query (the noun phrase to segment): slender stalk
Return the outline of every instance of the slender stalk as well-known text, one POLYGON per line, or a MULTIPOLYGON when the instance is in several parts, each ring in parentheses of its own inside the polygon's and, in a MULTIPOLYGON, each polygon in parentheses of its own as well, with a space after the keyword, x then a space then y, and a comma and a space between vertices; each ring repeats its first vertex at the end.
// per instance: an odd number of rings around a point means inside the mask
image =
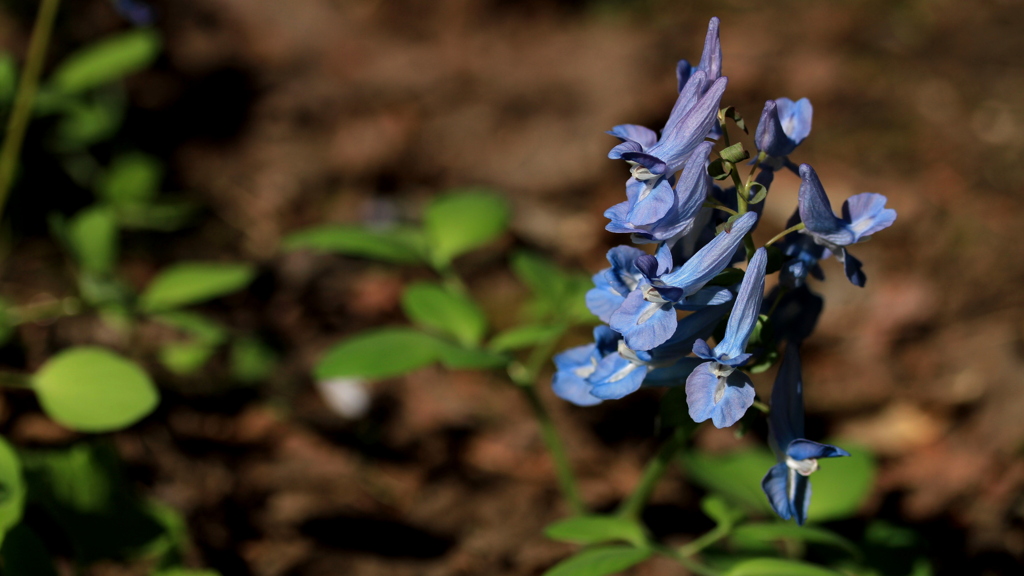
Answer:
POLYGON ((672 548, 666 547, 658 547, 657 550, 675 560, 691 572, 700 576, 720 576, 720 572, 714 569, 700 563, 672 548))
POLYGON ((745 185, 749 191, 750 187, 754 174, 757 169, 762 161, 767 157, 766 153, 762 151, 763 152, 759 152, 748 174, 745 185))
POLYGON ((671 437, 663 443, 654 457, 647 465, 640 481, 634 490, 618 509, 617 514, 625 517, 638 518, 651 495, 657 483, 667 470, 672 460, 678 451, 683 448, 687 440, 687 434, 682 428, 676 428, 671 437))
POLYGON ((4 141, 0 153, 0 216, 12 185, 26 131, 32 115, 32 110, 39 81, 59 4, 59 0, 42 0, 36 19, 21 76, 18 85, 13 107, 9 117, 4 141))
POLYGON ((732 215, 737 215, 737 212, 726 206, 716 202, 707 201, 702 204, 703 207, 707 207, 720 210, 732 215))
POLYGON ((680 547, 678 551, 681 556, 687 557, 691 557, 706 548, 727 537, 731 531, 731 526, 724 525, 720 524, 708 532, 687 544, 680 547))
POLYGON ((765 245, 766 248, 771 245, 775 242, 781 239, 790 233, 805 229, 805 224, 802 222, 786 229, 779 233, 768 241, 765 245))

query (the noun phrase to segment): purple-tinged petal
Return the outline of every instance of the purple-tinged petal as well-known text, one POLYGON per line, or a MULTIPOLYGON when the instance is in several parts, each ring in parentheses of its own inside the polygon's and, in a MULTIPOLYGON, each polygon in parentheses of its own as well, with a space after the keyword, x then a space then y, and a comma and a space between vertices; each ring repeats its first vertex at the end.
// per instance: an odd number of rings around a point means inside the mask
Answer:
POLYGON ((793 516, 798 525, 802 525, 806 522, 807 514, 809 509, 812 491, 808 477, 798 474, 794 471, 790 470, 788 487, 790 503, 793 516))
POLYGON ((650 350, 663 343, 671 337, 676 327, 676 314, 670 302, 650 302, 644 299, 643 291, 644 285, 629 294, 623 303, 612 315, 609 323, 611 328, 623 335, 627 346, 635 350, 650 350))
POLYGON ((641 256, 646 255, 643 251, 629 245, 620 245, 609 250, 606 257, 612 267, 604 271, 609 282, 620 294, 624 296, 638 285, 640 274, 634 263, 641 256))
POLYGON ((740 420, 753 403, 756 393, 751 381, 745 373, 740 370, 736 370, 727 377, 725 389, 722 397, 717 406, 712 418, 713 425, 718 428, 723 428, 731 426, 740 420))
POLYGON ((763 108, 755 134, 755 142, 757 149, 771 157, 782 157, 791 153, 797 147, 786 135, 779 116, 778 103, 774 100, 768 100, 763 108))
POLYGON ((799 199, 798 208, 801 219, 809 233, 835 246, 844 246, 850 244, 854 239, 853 235, 847 228, 846 222, 834 215, 826 193, 814 169, 809 164, 802 164, 799 169, 802 181, 799 190, 799 199))
POLYGON ((843 219, 847 222, 856 242, 890 226, 895 222, 897 215, 895 210, 885 208, 887 198, 881 194, 871 193, 861 193, 848 198, 844 203, 842 210, 843 214, 843 219))
POLYGON ((862 270, 862 264, 860 260, 854 257, 843 247, 839 255, 844 265, 844 272, 849 281, 853 284, 859 287, 864 287, 866 280, 866 276, 862 270))
POLYGON ((590 344, 569 349, 555 356, 554 361, 556 369, 552 382, 552 388, 556 395, 568 401, 581 406, 591 406, 602 401, 590 394, 591 385, 587 381, 587 377, 594 372, 597 349, 596 344, 590 344))
POLYGON ((784 520, 789 520, 792 516, 792 509, 788 495, 788 485, 789 468, 783 463, 778 463, 769 469, 762 481, 762 488, 768 498, 769 502, 780 518, 784 520))
POLYGON ((714 355, 710 347, 704 338, 699 338, 694 341, 691 351, 697 356, 705 360, 714 360, 714 355))
POLYGON ((715 391, 719 382, 719 377, 711 371, 715 362, 704 362, 696 367, 687 378, 686 385, 688 412, 691 418, 696 422, 702 422, 711 418, 715 409, 715 391))
POLYGON ((608 156, 609 159, 621 159, 624 154, 642 152, 644 148, 640 143, 631 140, 627 140, 615 146, 609 151, 608 156))
POLYGON ((665 161, 650 153, 642 152, 626 152, 620 155, 620 158, 634 165, 632 171, 635 178, 642 180, 646 180, 670 174, 669 168, 665 161))
POLYGON ((719 28, 720 22, 717 17, 711 17, 709 23, 701 59, 696 69, 707 73, 708 80, 713 82, 721 76, 722 58, 722 53, 719 34, 719 28))
POLYGON ((695 358, 681 358, 678 362, 669 366, 654 369, 647 373, 646 377, 643 382, 643 387, 672 387, 684 385, 688 376, 703 361, 695 358))
POLYGON ((744 236, 752 229, 757 220, 757 215, 753 213, 746 213, 733 223, 730 230, 719 234, 695 254, 677 270, 662 276, 661 280, 667 285, 683 288, 687 295, 695 293, 727 266, 731 260, 737 248, 743 241, 744 236))
POLYGON ((851 456, 848 452, 836 446, 815 442, 798 437, 790 442, 785 452, 788 457, 798 461, 802 460, 851 456))
MULTIPOLYGON (((647 150, 648 153, 661 159, 668 166, 666 171, 652 173, 674 173, 683 166, 697 145, 704 141, 717 119, 717 114, 722 96, 728 82, 727 78, 723 77, 716 80, 707 91, 692 107, 676 118, 670 117, 659 142, 647 150)), ((689 84, 703 76, 703 72, 699 71, 694 74, 680 98, 689 91, 689 84)))
POLYGON ((627 215, 627 222, 635 227, 653 225, 666 216, 675 206, 676 196, 672 186, 666 179, 659 179, 650 186, 645 186, 627 215))
POLYGON ((622 124, 614 127, 606 133, 625 141, 632 141, 637 143, 644 147, 648 147, 656 143, 658 138, 656 132, 644 126, 629 124, 622 124))
POLYGON ((592 388, 590 392, 593 396, 603 399, 619 399, 639 389, 649 369, 648 366, 634 363, 624 358, 619 353, 613 353, 602 359, 593 373, 589 378, 592 388))
POLYGON ((760 312, 765 283, 765 273, 767 262, 767 251, 763 247, 757 249, 748 266, 736 297, 734 306, 729 318, 724 337, 713 350, 721 363, 740 357, 744 353, 748 341, 756 325, 760 312))
POLYGON ((729 427, 739 420, 753 403, 755 392, 748 376, 737 369, 726 375, 717 372, 716 362, 705 362, 697 367, 687 379, 686 387, 687 401, 691 418, 697 423, 710 419, 717 428, 729 427))
POLYGON ((811 130, 813 114, 813 108, 808 98, 802 98, 795 102, 787 98, 780 98, 776 100, 778 107, 778 113, 784 133, 794 144, 794 148, 809 136, 811 130))
POLYGON ((727 303, 733 300, 733 292, 728 288, 717 286, 711 286, 702 288, 693 294, 686 297, 685 302, 675 305, 678 310, 699 310, 708 306, 715 306, 727 303))
POLYGON ((693 225, 695 219, 707 198, 709 189, 711 185, 711 178, 707 170, 709 162, 709 156, 713 146, 710 142, 702 142, 696 147, 687 163, 675 188, 676 204, 673 216, 678 224, 672 235, 687 233, 693 225))
POLYGON ((770 444, 777 453, 783 452, 793 440, 804 437, 804 407, 802 393, 803 386, 799 352, 796 344, 788 344, 772 389, 769 419, 769 430, 770 444))
POLYGON ((687 82, 691 76, 693 69, 687 60, 684 59, 677 62, 676 70, 677 82, 677 91, 682 92, 687 82))

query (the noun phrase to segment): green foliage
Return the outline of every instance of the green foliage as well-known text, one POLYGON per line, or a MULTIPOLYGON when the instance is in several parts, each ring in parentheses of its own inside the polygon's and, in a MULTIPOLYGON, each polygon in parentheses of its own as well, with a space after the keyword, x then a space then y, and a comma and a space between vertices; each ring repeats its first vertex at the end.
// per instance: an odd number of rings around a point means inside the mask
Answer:
POLYGON ((342 342, 330 349, 315 368, 315 377, 319 380, 346 377, 356 377, 371 380, 377 380, 398 376, 433 363, 440 358, 442 346, 436 337, 408 327, 391 327, 364 332, 342 342))
MULTIPOLYGON (((769 468, 777 462, 775 458, 768 450, 758 449, 749 449, 721 455, 712 455, 701 453, 688 453, 683 458, 685 472, 690 479, 709 490, 750 511, 772 513, 771 508, 761 488, 760 481, 769 468)), ((817 488, 815 484, 815 496, 817 496, 817 488)))
POLYGON ((488 344, 489 349, 500 352, 522 349, 549 342, 558 338, 564 333, 565 327, 558 325, 543 325, 529 324, 512 328, 495 335, 488 344))
POLYGON ((623 571, 649 558, 653 552, 649 549, 637 548, 631 546, 611 545, 588 548, 575 555, 560 562, 544 573, 544 576, 604 576, 623 571))
POLYGON ((456 370, 477 370, 501 368, 508 364, 509 358, 503 354, 498 353, 483 349, 465 348, 451 343, 440 341, 439 346, 440 363, 446 368, 456 370))
POLYGON ((761 545, 790 540, 833 547, 842 550, 854 557, 860 557, 861 553, 855 544, 847 539, 833 532, 822 528, 811 526, 799 526, 795 524, 786 522, 772 522, 768 523, 749 523, 737 527, 730 533, 730 538, 734 545, 742 549, 749 547, 757 548, 761 545))
POLYGON ((445 267, 456 257, 491 242, 502 234, 507 227, 510 215, 508 206, 504 199, 490 192, 478 190, 467 190, 448 193, 433 200, 428 206, 424 215, 424 228, 429 249, 431 261, 436 267, 445 267))
POLYGON ((106 349, 97 347, 75 347, 59 353, 46 362, 32 378, 32 384, 43 408, 50 417, 64 426, 84 432, 107 432, 130 426, 151 412, 158 405, 159 395, 148 375, 136 364, 106 349))
POLYGON ((624 541, 639 547, 646 546, 647 538, 644 528, 640 523, 633 519, 613 516, 583 516, 565 519, 550 525, 545 530, 545 535, 551 539, 587 545, 618 541, 624 541))
POLYGON ((10 53, 4 52, 0 54, 0 108, 5 108, 12 103, 16 89, 18 72, 13 58, 10 53))
POLYGON ((425 240, 422 231, 409 227, 397 227, 385 229, 373 229, 361 226, 345 225, 325 225, 295 232, 284 239, 283 246, 286 250, 306 249, 372 259, 399 264, 423 263, 425 251, 425 240))
POLYGON ((65 58, 51 75, 49 86, 63 94, 72 95, 94 89, 146 68, 155 60, 161 49, 161 41, 159 36, 154 30, 137 28, 125 32, 107 37, 85 47, 65 58))
POLYGON ((99 198, 117 208, 131 207, 140 204, 147 204, 156 198, 163 175, 163 168, 159 160, 149 155, 138 152, 128 152, 115 157, 106 171, 99 179, 96 189, 99 198))
POLYGON ((757 558, 738 563, 727 572, 725 576, 842 576, 841 573, 815 565, 795 560, 772 558, 757 558))
POLYGON ((586 292, 594 286, 588 276, 567 273, 548 259, 531 252, 521 251, 512 255, 510 264, 513 272, 531 291, 534 297, 530 303, 532 315, 538 320, 551 320, 562 321, 574 324, 594 324, 597 320, 586 306, 586 292))
POLYGON ((86 98, 65 100, 61 105, 61 115, 57 123, 55 137, 51 145, 57 152, 80 152, 91 146, 113 137, 123 123, 126 106, 124 93, 117 90, 104 90, 86 98))
POLYGON ((405 313, 414 323, 453 337, 464 346, 471 347, 478 345, 482 340, 487 330, 487 319, 483 312, 475 302, 467 296, 432 282, 417 282, 407 287, 402 296, 402 306, 405 313))
POLYGON ((742 162, 750 157, 750 153, 746 151, 742 143, 737 143, 723 149, 719 153, 720 157, 726 161, 735 164, 742 162))
POLYGON ((213 570, 201 569, 193 569, 178 567, 160 570, 151 574, 151 576, 220 576, 219 572, 213 570))
POLYGON ((232 377, 236 380, 243 383, 254 383, 264 380, 270 376, 276 365, 278 359, 276 353, 256 337, 242 337, 233 342, 230 349, 230 365, 232 377))
POLYGON ((26 493, 26 487, 23 476, 21 463, 14 449, 0 436, 0 540, 2 540, 9 531, 20 522, 25 505, 26 493))
POLYGON ((203 367, 212 357, 216 351, 216 346, 203 341, 188 341, 184 342, 175 342, 163 345, 158 352, 158 361, 172 373, 182 376, 193 374, 203 367))
POLYGON ((0 548, 0 572, 5 576, 59 576, 56 568, 45 545, 35 533, 24 524, 19 524, 9 531, 0 548))
POLYGON ((68 221, 66 231, 68 244, 83 271, 100 276, 106 276, 112 274, 118 255, 119 231, 114 213, 111 209, 103 206, 92 206, 79 212, 68 221))
POLYGON ((172 265, 159 273, 150 283, 140 297, 138 306, 146 313, 160 312, 200 303, 236 292, 247 286, 255 276, 255 267, 246 263, 196 262, 181 262, 172 265))
POLYGON ((718 495, 712 494, 702 499, 700 505, 703 512, 716 523, 717 526, 726 531, 730 531, 744 516, 743 512, 732 507, 725 499, 718 495))
POLYGON ((847 518, 853 516, 865 502, 873 487, 877 466, 873 455, 867 448, 829 439, 829 443, 840 445, 850 453, 850 457, 824 459, 819 461, 820 469, 811 476, 813 491, 808 517, 809 522, 822 522, 847 518))

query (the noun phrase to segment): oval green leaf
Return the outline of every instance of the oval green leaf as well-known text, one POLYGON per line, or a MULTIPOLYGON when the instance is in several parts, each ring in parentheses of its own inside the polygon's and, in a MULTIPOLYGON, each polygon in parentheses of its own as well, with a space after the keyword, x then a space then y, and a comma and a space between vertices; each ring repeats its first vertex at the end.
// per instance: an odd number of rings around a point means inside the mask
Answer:
POLYGON ((511 359, 506 355, 482 349, 468 349, 452 343, 439 341, 439 358, 442 365, 446 368, 454 370, 477 370, 505 368, 511 359))
POLYGON ((556 540, 586 545, 603 543, 615 541, 624 541, 639 547, 644 546, 647 540, 644 529, 640 523, 633 519, 611 516, 585 516, 564 519, 548 526, 544 532, 547 537, 556 540))
POLYGON ((467 296, 453 292, 438 284, 427 282, 418 282, 407 287, 402 295, 402 307, 407 316, 415 323, 451 336, 464 346, 471 347, 479 344, 487 330, 487 320, 483 312, 475 302, 467 296))
POLYGON ((433 200, 427 208, 424 217, 425 230, 432 261, 435 266, 445 267, 456 257, 488 243, 499 237, 506 229, 509 219, 509 207, 502 197, 488 192, 471 190, 446 194, 433 200))
POLYGON ((860 557, 861 553, 855 544, 849 540, 835 533, 823 528, 808 526, 800 526, 792 523, 773 522, 769 523, 751 523, 738 526, 731 532, 730 537, 736 546, 743 548, 745 543, 752 543, 756 545, 777 542, 781 540, 796 540, 808 543, 829 546, 840 549, 855 557, 860 557))
POLYGON ((112 273, 118 254, 119 231, 115 214, 112 209, 104 206, 93 206, 80 211, 68 221, 67 228, 68 245, 82 269, 90 273, 103 276, 112 273))
MULTIPOLYGON (((710 491, 721 495, 734 503, 742 505, 746 510, 773 513, 769 503, 761 488, 761 480, 770 468, 775 465, 776 459, 769 451, 760 449, 748 449, 720 455, 712 455, 701 453, 691 453, 684 456, 685 473, 692 480, 710 491)), ((812 485, 817 478, 812 476, 812 485)), ((814 483, 816 498, 817 494, 817 487, 814 483)))
POLYGON ((404 227, 381 230, 349 225, 326 225, 298 231, 287 236, 283 242, 283 249, 288 250, 296 250, 305 249, 365 258, 400 264, 423 263, 424 243, 423 233, 418 230, 404 227))
POLYGON ((77 347, 63 351, 46 362, 32 378, 33 387, 45 412, 58 423, 73 429, 85 432, 107 432, 130 426, 150 413, 159 403, 159 394, 149 376, 136 364, 106 349, 97 347, 77 347))
POLYGON ((565 330, 565 326, 553 325, 525 325, 512 328, 498 334, 491 339, 487 346, 492 350, 501 352, 522 349, 551 341, 560 337, 565 330))
POLYGON ((601 546, 587 549, 559 563, 544 573, 544 576, 605 576, 625 570, 647 559, 653 552, 649 549, 626 546, 601 546))
POLYGON ((164 311, 199 303, 227 295, 240 290, 248 285, 256 275, 252 265, 241 263, 197 262, 183 262, 171 266, 163 270, 151 282, 140 297, 139 304, 142 311, 151 313, 164 311))
POLYGON ((822 522, 847 518, 854 516, 870 495, 876 474, 876 463, 873 454, 864 447, 839 441, 829 441, 846 449, 851 455, 850 457, 832 458, 819 460, 820 469, 810 476, 813 493, 808 514, 808 522, 822 522))
POLYGON ((6 440, 0 437, 0 542, 4 538, 5 534, 21 521, 25 503, 27 489, 23 476, 21 462, 13 448, 6 440))
POLYGON ((774 558, 757 558, 736 564, 727 572, 725 576, 843 576, 838 572, 812 564, 799 561, 774 558))
POLYGON ((315 368, 315 377, 319 380, 347 377, 357 377, 370 380, 389 378, 405 374, 439 360, 443 343, 433 336, 407 327, 381 328, 380 329, 359 334, 334 346, 327 353, 315 368))
POLYGON ((93 89, 148 67, 155 60, 161 49, 161 40, 155 29, 139 28, 108 37, 83 48, 64 59, 50 77, 50 86, 66 94, 74 94, 93 89))
POLYGON ((104 200, 119 207, 149 203, 156 195, 163 176, 163 168, 159 160, 152 156, 137 152, 130 152, 115 157, 99 182, 97 191, 104 200))

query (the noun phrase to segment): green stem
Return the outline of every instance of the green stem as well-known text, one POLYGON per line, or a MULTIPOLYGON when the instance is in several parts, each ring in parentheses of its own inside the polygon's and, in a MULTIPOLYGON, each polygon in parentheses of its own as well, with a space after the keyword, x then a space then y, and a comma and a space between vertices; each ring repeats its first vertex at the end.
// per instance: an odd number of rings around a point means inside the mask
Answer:
POLYGON ((681 428, 676 428, 671 437, 663 443, 654 457, 647 465, 640 481, 628 498, 621 504, 617 512, 618 515, 631 518, 638 518, 651 495, 657 483, 667 470, 677 452, 684 447, 687 440, 687 433, 681 428))
POLYGON ((701 206, 721 210, 732 215, 737 215, 736 211, 726 206, 716 202, 706 201, 701 206))
POLYGON ((700 576, 720 576, 720 572, 714 569, 700 563, 672 548, 657 546, 656 550, 674 559, 691 572, 700 576))
POLYGON ((802 222, 786 229, 779 233, 768 241, 764 246, 767 247, 771 245, 775 242, 781 239, 790 233, 801 230, 805 229, 805 224, 802 222))
POLYGON ((759 152, 748 174, 745 185, 748 191, 750 187, 755 172, 760 164, 767 156, 764 151, 759 152))
POLYGON ((565 448, 552 419, 538 393, 535 385, 531 384, 522 384, 518 386, 524 393, 533 412, 540 426, 542 438, 554 462, 556 475, 561 489, 574 515, 583 515, 587 512, 586 507, 578 490, 575 478, 565 448))
POLYGON ((727 537, 731 531, 731 526, 720 524, 718 526, 689 543, 680 547, 678 550, 679 554, 685 557, 691 557, 708 547, 727 537))
POLYGON ((31 387, 31 380, 29 375, 21 373, 3 370, 4 371, 0 371, 0 387, 7 388, 27 389, 31 387))
POLYGON ((48 46, 60 0, 42 0, 35 23, 11 113, 8 121, 5 138, 0 153, 0 213, 1 215, 13 181, 26 131, 31 118, 34 101, 48 46))

